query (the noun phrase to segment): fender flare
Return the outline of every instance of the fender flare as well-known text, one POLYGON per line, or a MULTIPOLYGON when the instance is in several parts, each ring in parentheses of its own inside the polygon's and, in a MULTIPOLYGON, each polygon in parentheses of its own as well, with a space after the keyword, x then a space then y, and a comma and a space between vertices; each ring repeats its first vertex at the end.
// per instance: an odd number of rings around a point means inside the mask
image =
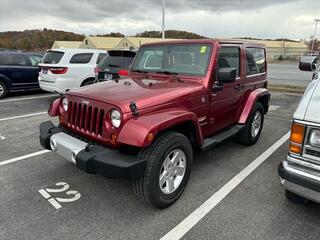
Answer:
POLYGON ((270 99, 270 94, 267 88, 260 88, 251 92, 247 98, 244 105, 243 106, 238 118, 237 121, 238 124, 244 124, 246 123, 249 116, 254 105, 258 100, 260 98, 266 96, 268 96, 268 104, 270 99))
POLYGON ((139 147, 146 147, 152 143, 146 139, 149 133, 151 133, 155 136, 159 133, 165 130, 186 122, 192 122, 196 135, 196 139, 199 145, 203 143, 203 139, 200 125, 198 122, 197 116, 193 113, 182 109, 174 109, 167 111, 163 111, 142 116, 137 118, 133 118, 127 121, 122 128, 117 138, 117 142, 123 144, 139 147))
POLYGON ((48 111, 48 115, 51 117, 60 116, 62 111, 61 102, 61 98, 58 98, 54 100, 50 105, 48 111))

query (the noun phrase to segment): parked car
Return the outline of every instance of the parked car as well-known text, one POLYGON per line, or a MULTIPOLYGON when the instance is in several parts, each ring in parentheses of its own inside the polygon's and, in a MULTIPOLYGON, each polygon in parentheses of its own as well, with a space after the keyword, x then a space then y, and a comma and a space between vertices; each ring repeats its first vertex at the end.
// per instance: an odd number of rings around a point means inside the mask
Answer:
POLYGON ((102 59, 95 69, 96 77, 96 81, 99 82, 109 80, 119 79, 120 77, 124 77, 128 75, 129 67, 131 64, 136 54, 136 51, 130 50, 109 50, 107 56, 102 59))
POLYGON ((75 164, 80 169, 89 173, 102 174, 109 177, 132 179, 135 193, 148 204, 160 208, 167 207, 178 199, 184 191, 191 173, 193 157, 193 150, 207 150, 235 134, 239 141, 247 145, 254 145, 258 140, 263 126, 264 116, 268 110, 270 95, 267 88, 266 50, 263 45, 238 41, 207 40, 189 40, 171 41, 142 45, 137 54, 127 78, 116 81, 108 81, 92 85, 85 88, 67 92, 64 96, 54 101, 48 112, 50 116, 59 116, 60 123, 57 127, 50 121, 43 122, 40 126, 40 142, 43 147, 53 151, 75 164))
POLYGON ((52 49, 47 51, 44 56, 39 66, 41 67, 41 71, 39 74, 39 84, 41 89, 51 92, 64 93, 69 90, 92 84, 95 80, 95 76, 94 69, 97 63, 107 55, 107 51, 103 50, 91 49, 65 49, 61 48, 59 49, 52 49))
POLYGON ((320 108, 320 88, 319 67, 317 67, 317 58, 313 56, 309 56, 300 58, 299 68, 303 71, 315 71, 314 79, 308 86, 294 114, 291 130, 291 135, 290 139, 289 152, 286 159, 281 162, 278 169, 282 184, 285 188, 286 197, 290 200, 300 203, 304 203, 308 200, 311 200, 320 203, 320 116, 319 112, 320 108))
POLYGON ((38 64, 41 59, 41 54, 24 52, 18 51, 8 51, 4 50, 0 52, 0 98, 4 98, 8 93, 12 91, 21 90, 34 89, 39 88, 38 80, 38 76, 39 72, 38 64))

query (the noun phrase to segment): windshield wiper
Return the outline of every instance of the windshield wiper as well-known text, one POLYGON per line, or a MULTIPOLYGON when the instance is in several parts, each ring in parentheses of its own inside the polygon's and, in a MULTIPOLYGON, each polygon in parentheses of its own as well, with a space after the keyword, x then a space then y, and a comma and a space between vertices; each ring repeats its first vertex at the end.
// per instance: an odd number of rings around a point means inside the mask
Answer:
POLYGON ((171 75, 172 76, 174 80, 176 80, 180 82, 183 82, 178 75, 180 73, 168 71, 159 71, 156 73, 162 73, 167 75, 171 75))

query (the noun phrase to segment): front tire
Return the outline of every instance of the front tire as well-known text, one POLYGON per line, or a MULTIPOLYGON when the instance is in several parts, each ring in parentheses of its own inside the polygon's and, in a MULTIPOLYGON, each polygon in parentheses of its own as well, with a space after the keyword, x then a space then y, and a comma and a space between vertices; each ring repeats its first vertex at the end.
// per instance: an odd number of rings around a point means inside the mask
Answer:
POLYGON ((254 106, 250 114, 247 122, 243 130, 237 135, 238 141, 246 145, 251 145, 255 144, 258 140, 260 136, 263 127, 264 119, 264 110, 263 105, 259 102, 257 102, 254 106))
POLYGON ((180 133, 169 131, 171 132, 166 132, 158 136, 151 146, 141 150, 137 157, 147 161, 145 172, 141 178, 134 180, 133 185, 134 192, 144 201, 151 206, 162 209, 167 207, 174 203, 182 194, 188 182, 190 176, 193 157, 192 147, 190 142, 187 137, 180 133))
POLYGON ((300 196, 286 189, 285 192, 286 198, 291 201, 299 204, 305 204, 309 201, 303 197, 300 196))
POLYGON ((2 82, 0 80, 0 99, 4 98, 7 94, 8 92, 6 85, 2 82))

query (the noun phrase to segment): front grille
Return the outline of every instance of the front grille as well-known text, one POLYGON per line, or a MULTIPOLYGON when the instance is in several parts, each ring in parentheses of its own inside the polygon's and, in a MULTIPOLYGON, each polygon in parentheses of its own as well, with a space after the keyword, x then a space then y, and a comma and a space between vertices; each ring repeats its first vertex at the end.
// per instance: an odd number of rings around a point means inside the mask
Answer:
POLYGON ((312 149, 307 148, 305 151, 305 153, 312 156, 319 157, 320 159, 320 149, 319 151, 312 149))
POLYGON ((69 109, 68 125, 75 129, 97 135, 102 135, 102 131, 103 121, 105 114, 104 110, 96 107, 89 106, 86 104, 79 103, 71 101, 69 103, 69 109))

